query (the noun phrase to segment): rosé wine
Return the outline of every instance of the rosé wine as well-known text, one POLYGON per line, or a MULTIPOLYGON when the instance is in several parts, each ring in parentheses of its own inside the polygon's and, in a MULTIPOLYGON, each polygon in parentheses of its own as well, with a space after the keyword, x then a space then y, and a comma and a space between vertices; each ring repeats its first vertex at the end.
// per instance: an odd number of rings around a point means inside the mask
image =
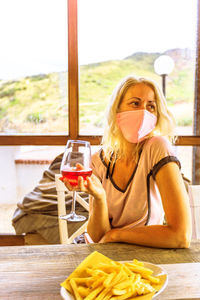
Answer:
POLYGON ((62 171, 62 176, 68 179, 70 184, 73 186, 76 186, 78 183, 78 176, 82 176, 85 181, 86 179, 86 177, 91 176, 92 172, 92 170, 90 167, 89 169, 79 170, 75 170, 71 169, 65 170, 62 171))

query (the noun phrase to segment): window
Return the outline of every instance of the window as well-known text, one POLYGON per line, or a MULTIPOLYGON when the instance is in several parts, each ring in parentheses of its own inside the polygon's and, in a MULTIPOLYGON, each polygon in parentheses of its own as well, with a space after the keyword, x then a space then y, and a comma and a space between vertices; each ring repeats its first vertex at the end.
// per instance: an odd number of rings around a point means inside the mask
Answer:
POLYGON ((79 68, 80 72, 79 107, 79 120, 80 134, 84 134, 93 135, 98 133, 102 135, 102 130, 104 122, 105 109, 109 100, 110 95, 117 84, 123 77, 132 74, 139 76, 146 76, 152 78, 161 85, 161 77, 156 74, 154 70, 154 61, 161 55, 168 55, 173 59, 175 66, 172 73, 167 77, 166 94, 168 105, 175 117, 177 124, 177 133, 187 135, 192 134, 192 129, 194 97, 194 84, 196 41, 196 17, 197 5, 196 1, 185 0, 181 2, 177 0, 164 1, 156 0, 149 1, 145 0, 138 1, 126 0, 117 1, 113 0, 108 1, 104 0, 78 0, 78 26, 79 68))
MULTIPOLYGON (((4 22, 2 28, 8 28, 7 34, 5 29, 1 39, 5 41, 0 52, 6 54, 4 58, 9 58, 13 72, 13 77, 10 81, 14 81, 15 70, 22 71, 22 65, 20 59, 18 67, 12 63, 13 56, 19 57, 23 51, 23 59, 27 67, 31 61, 39 59, 41 53, 45 53, 44 66, 50 56, 51 68, 41 69, 35 79, 45 84, 49 73, 55 74, 60 72, 63 76, 56 80, 57 84, 53 91, 48 93, 52 96, 61 86, 67 87, 60 91, 61 97, 54 97, 52 103, 52 114, 50 114, 49 106, 43 107, 45 96, 38 86, 35 97, 39 103, 40 110, 36 114, 27 95, 22 114, 17 113, 17 106, 21 101, 20 93, 29 86, 30 77, 15 89, 10 85, 3 92, 2 87, 5 83, 0 72, 0 122, 4 124, 0 131, 0 145, 65 145, 67 138, 90 140, 91 144, 96 145, 100 143, 103 126, 104 110, 107 104, 109 95, 118 81, 125 75, 132 73, 148 75, 152 77, 160 83, 161 79, 153 70, 153 62, 157 56, 166 52, 176 60, 175 69, 167 78, 167 100, 176 117, 178 126, 188 127, 184 137, 182 129, 176 133, 181 134, 175 145, 184 146, 191 146, 200 145, 200 96, 200 73, 199 60, 196 58, 196 76, 194 81, 195 65, 195 50, 200 56, 200 39, 195 37, 197 21, 197 0, 193 1, 187 0, 181 1, 177 0, 161 1, 153 0, 149 1, 145 0, 141 1, 70 0, 51 1, 43 0, 28 1, 24 0, 5 0, 10 6, 0 10, 1 18, 4 22), (26 115, 26 121, 31 123, 30 130, 23 127, 20 132, 18 123, 24 117, 25 111, 30 104, 29 111, 26 115), (12 29, 8 26, 10 20, 14 20, 15 12, 21 10, 24 14, 24 21, 12 22, 12 29), (11 126, 14 120, 5 117, 9 107, 11 113, 15 105, 15 127, 11 126), (193 102, 194 97, 195 101, 194 135, 192 135, 193 102), (55 68, 55 58, 62 63, 61 68, 55 68), (31 29, 30 24, 31 15, 34 15, 34 28, 31 29), (67 57, 67 19, 68 21, 68 62, 67 57), (35 55, 31 58, 30 53, 31 48, 35 48, 35 55), (21 42, 27 40, 25 48, 20 48, 21 42), (143 49, 141 44, 144 40, 147 47, 143 49), (43 40, 39 39, 39 32, 43 33, 43 40), (64 102, 68 94, 68 106, 64 102), (89 60, 84 59, 85 53, 89 56, 89 60), (57 119, 62 120, 61 124, 57 125, 57 119), (101 31, 105 24, 107 31, 101 31), (65 46, 58 43, 65 40, 65 46), (48 44, 48 52, 43 51, 48 44), (49 129, 52 124, 55 125, 53 130, 49 129), (157 24, 151 27, 155 19, 157 24), (61 34, 64 27, 66 34, 61 34), (68 88, 65 73, 68 78, 68 88), (100 55, 97 50, 97 46, 100 50, 100 55), (138 6, 131 7, 133 3, 138 6), (41 19, 42 25, 38 26, 41 19), (7 52, 3 51, 7 46, 7 52)), ((194 166, 200 163, 198 150, 195 154, 194 166)), ((197 31, 199 38, 200 30, 198 24, 197 31)), ((34 68, 38 67, 36 62, 34 68)))
POLYGON ((67 133, 68 127, 67 84, 67 59, 68 55, 67 42, 67 5, 66 0, 53 1, 43 0, 32 0, 28 1, 24 0, 3 0, 0 4, 0 27, 4 30, 1 30, 0 85, 0 132, 9 133, 67 133))

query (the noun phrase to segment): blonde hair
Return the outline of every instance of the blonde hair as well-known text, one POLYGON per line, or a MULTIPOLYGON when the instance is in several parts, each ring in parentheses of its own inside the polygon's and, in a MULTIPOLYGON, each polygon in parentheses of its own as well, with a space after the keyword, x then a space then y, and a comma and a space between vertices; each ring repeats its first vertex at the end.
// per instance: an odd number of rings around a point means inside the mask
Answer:
MULTIPOLYGON (((171 142, 174 138, 175 121, 173 116, 168 109, 164 95, 157 83, 150 79, 146 78, 141 78, 131 75, 129 75, 122 80, 117 86, 114 91, 111 97, 107 112, 107 124, 106 124, 102 141, 105 157, 109 160, 111 153, 114 153, 114 157, 126 157, 126 145, 127 143, 120 130, 116 122, 116 117, 118 110, 120 104, 124 96, 129 88, 137 84, 143 83, 151 87, 155 93, 157 108, 157 123, 154 129, 146 138, 157 135, 166 136, 171 142)), ((137 159, 140 150, 145 141, 138 143, 133 155, 137 159)))

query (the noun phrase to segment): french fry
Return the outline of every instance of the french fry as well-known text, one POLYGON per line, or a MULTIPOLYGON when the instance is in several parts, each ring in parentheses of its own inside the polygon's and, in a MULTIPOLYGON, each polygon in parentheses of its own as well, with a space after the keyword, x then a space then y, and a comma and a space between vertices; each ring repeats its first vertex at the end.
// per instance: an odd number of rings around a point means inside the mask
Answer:
POLYGON ((111 282, 116 275, 116 273, 110 273, 105 280, 103 284, 105 288, 110 287, 108 286, 112 283, 111 282))
POLYGON ((124 300, 130 298, 132 296, 132 292, 126 292, 125 294, 115 297, 109 298, 112 300, 124 300))
POLYGON ((105 288, 96 299, 97 300, 103 300, 106 295, 111 291, 113 286, 119 282, 120 282, 121 279, 123 275, 122 270, 121 270, 119 274, 116 274, 115 272, 115 276, 114 276, 112 281, 109 287, 105 288))
POLYGON ((106 277, 105 276, 103 277, 98 278, 95 282, 94 280, 94 283, 92 285, 92 289, 94 289, 98 287, 103 285, 103 281, 104 282, 106 277))
POLYGON ((100 263, 97 267, 105 272, 113 273, 114 272, 119 272, 121 268, 121 266, 119 265, 108 264, 102 263, 102 264, 100 263))
POLYGON ((78 288, 77 289, 79 294, 83 299, 89 295, 91 291, 90 289, 83 286, 78 286, 78 288))
POLYGON ((119 290, 122 290, 126 288, 131 286, 133 284, 133 280, 135 279, 129 279, 124 281, 123 281, 115 285, 115 288, 119 290))
POLYGON ((108 296, 109 298, 109 294, 111 299, 112 295, 111 288, 107 287, 109 288, 106 288, 103 290, 101 292, 97 297, 96 300, 103 300, 107 298, 109 299, 108 296))
POLYGON ((112 295, 112 294, 111 290, 110 292, 108 292, 106 296, 102 299, 107 300, 111 299, 112 295))
POLYGON ((144 278, 148 279, 151 283, 158 284, 160 283, 160 279, 154 276, 149 275, 144 277, 144 278))
POLYGON ((143 276, 152 275, 153 271, 148 268, 146 268, 142 266, 131 263, 125 263, 125 264, 128 268, 136 273, 138 273, 142 275, 143 276))
POLYGON ((76 283, 80 285, 81 284, 82 284, 89 287, 89 286, 93 285, 92 284, 95 280, 95 278, 91 277, 77 278, 75 276, 74 281, 75 279, 76 283))
POLYGON ((112 288, 112 294, 115 295, 122 295, 126 293, 127 291, 124 289, 118 289, 114 288, 113 290, 112 288))
POLYGON ((140 266, 144 266, 144 263, 140 261, 136 260, 138 259, 133 259, 133 264, 139 265, 140 266))
POLYGON ((78 291, 78 289, 75 281, 72 277, 72 279, 70 279, 70 283, 73 290, 75 296, 77 300, 82 300, 82 298, 78 291))
POLYGON ((95 251, 82 262, 77 268, 61 285, 65 287, 75 298, 77 300, 129 300, 134 299, 138 300, 142 299, 146 300, 152 299, 153 295, 161 288, 166 278, 162 275, 156 277, 152 275, 153 271, 150 269, 145 267, 143 262, 141 262, 135 259, 130 263, 126 262, 122 263, 114 261, 95 251))
POLYGON ((95 289, 92 291, 91 292, 85 299, 86 300, 91 300, 96 299, 96 297, 102 290, 104 288, 102 284, 101 286, 99 286, 95 289))
POLYGON ((136 289, 138 295, 148 294, 149 293, 155 291, 155 290, 149 283, 145 283, 141 281, 140 280, 137 284, 136 289))
POLYGON ((126 265, 123 265, 123 268, 125 272, 126 272, 128 276, 134 278, 135 277, 135 273, 130 270, 126 265))

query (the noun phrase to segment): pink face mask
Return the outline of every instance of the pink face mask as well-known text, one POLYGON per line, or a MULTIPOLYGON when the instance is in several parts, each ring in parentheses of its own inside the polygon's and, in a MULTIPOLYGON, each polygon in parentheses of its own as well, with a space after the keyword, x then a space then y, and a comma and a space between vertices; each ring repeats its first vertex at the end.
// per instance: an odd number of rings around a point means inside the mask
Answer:
POLYGON ((148 135, 155 127, 157 121, 157 117, 153 114, 146 110, 142 109, 143 110, 124 111, 126 112, 117 113, 117 123, 122 132, 122 133, 126 140, 132 143, 136 143, 142 141, 146 135, 148 135))

